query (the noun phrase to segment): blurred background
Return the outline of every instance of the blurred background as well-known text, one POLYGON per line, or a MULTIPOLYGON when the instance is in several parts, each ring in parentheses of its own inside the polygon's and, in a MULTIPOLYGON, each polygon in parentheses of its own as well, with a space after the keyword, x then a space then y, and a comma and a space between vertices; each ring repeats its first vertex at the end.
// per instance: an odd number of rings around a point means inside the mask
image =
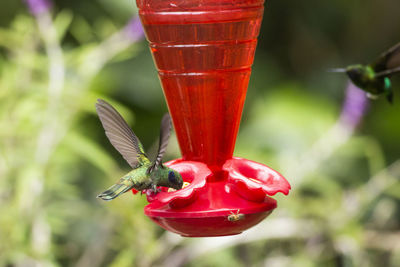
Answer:
MULTIPOLYGON (((394 80, 394 105, 388 104, 384 98, 371 102, 357 89, 348 85, 345 75, 328 73, 327 69, 355 63, 367 63, 400 40, 399 0, 267 1, 259 42, 236 148, 235 155, 261 162, 281 172, 293 186, 289 196, 277 195, 278 207, 270 217, 254 228, 238 236, 215 238, 184 238, 165 231, 151 222, 142 212, 146 203, 145 196, 126 194, 115 201, 107 203, 96 199, 96 195, 129 170, 129 166, 107 140, 94 109, 97 97, 109 100, 126 118, 147 149, 155 147, 158 137, 160 119, 166 107, 153 62, 136 17, 134 0, 94 1, 64 0, 1 0, 0 8, 0 266, 310 266, 400 266, 400 79, 394 80)), ((174 135, 167 152, 166 160, 181 156, 174 135)))

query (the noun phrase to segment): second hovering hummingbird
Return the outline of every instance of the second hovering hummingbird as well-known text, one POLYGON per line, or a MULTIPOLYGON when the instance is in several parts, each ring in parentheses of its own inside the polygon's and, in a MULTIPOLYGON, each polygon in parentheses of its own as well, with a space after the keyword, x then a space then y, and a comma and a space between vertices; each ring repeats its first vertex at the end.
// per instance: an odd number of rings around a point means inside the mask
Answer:
POLYGON ((352 82, 361 89, 367 92, 367 97, 375 99, 380 95, 385 94, 388 101, 391 103, 393 102, 393 94, 390 76, 396 73, 400 72, 400 42, 383 53, 373 62, 367 65, 358 64, 352 65, 342 69, 332 69, 331 72, 342 72, 346 73, 352 82))
POLYGON ((137 137, 120 114, 110 104, 100 98, 96 104, 96 109, 101 122, 105 130, 106 135, 112 144, 119 152, 133 169, 133 170, 121 178, 118 182, 102 193, 96 196, 104 200, 111 200, 128 191, 134 188, 139 191, 150 189, 157 193, 157 186, 169 187, 178 190, 182 188, 183 182, 181 175, 176 171, 163 165, 162 158, 166 150, 171 129, 171 119, 168 113, 162 118, 159 145, 157 156, 153 163, 149 160, 145 153, 142 145, 137 137))

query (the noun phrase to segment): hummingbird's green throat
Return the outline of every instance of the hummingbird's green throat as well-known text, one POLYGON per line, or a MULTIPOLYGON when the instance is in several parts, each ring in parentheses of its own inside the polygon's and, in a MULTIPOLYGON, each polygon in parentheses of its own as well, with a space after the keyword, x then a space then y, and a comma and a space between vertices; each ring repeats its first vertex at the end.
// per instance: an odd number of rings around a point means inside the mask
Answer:
POLYGON ((171 129, 171 119, 168 113, 162 118, 159 145, 157 156, 154 161, 150 161, 145 153, 142 145, 137 137, 117 110, 104 100, 98 99, 96 105, 96 109, 101 122, 105 130, 106 135, 112 144, 133 169, 119 180, 118 182, 102 193, 96 196, 104 200, 111 200, 128 191, 134 188, 139 191, 146 189, 151 189, 157 193, 157 186, 161 186, 173 188, 178 190, 182 188, 183 182, 181 175, 176 171, 163 165, 162 159, 167 147, 171 129))

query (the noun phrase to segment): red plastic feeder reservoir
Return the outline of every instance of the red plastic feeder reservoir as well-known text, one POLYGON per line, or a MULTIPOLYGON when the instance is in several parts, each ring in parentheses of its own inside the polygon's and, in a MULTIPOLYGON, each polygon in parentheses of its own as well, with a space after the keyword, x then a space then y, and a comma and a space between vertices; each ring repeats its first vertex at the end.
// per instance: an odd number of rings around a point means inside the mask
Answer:
POLYGON ((264 0, 136 0, 140 16, 158 72, 173 121, 183 158, 165 164, 180 172, 185 182, 191 183, 186 188, 173 192, 168 192, 165 188, 157 194, 148 193, 147 197, 150 204, 145 207, 145 214, 162 227, 183 236, 199 237, 204 236, 218 236, 238 234, 260 222, 276 208, 276 201, 270 197, 278 192, 288 194, 291 185, 280 174, 266 166, 249 160, 233 157, 234 147, 244 103, 263 13, 264 0))

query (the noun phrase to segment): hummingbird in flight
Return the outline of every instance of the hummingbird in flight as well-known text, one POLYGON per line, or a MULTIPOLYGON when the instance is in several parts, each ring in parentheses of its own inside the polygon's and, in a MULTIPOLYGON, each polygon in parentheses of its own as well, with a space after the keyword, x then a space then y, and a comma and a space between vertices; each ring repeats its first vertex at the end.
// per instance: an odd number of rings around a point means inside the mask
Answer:
POLYGON ((167 167, 162 164, 162 159, 167 147, 172 125, 170 115, 167 113, 162 117, 158 152, 154 161, 150 161, 146 154, 140 141, 117 110, 104 100, 98 99, 96 105, 96 110, 105 131, 105 133, 111 143, 129 164, 133 170, 125 175, 116 183, 99 195, 97 197, 107 201, 111 200, 132 189, 139 191, 147 189, 153 190, 153 192, 158 192, 157 186, 169 187, 177 190, 181 189, 183 185, 183 181, 179 172, 167 167))
POLYGON ((400 72, 400 42, 380 55, 376 60, 369 64, 365 65, 359 64, 351 65, 345 68, 333 69, 329 70, 332 72, 341 72, 346 73, 352 82, 358 87, 366 92, 369 98, 376 99, 380 95, 385 94, 388 101, 391 103, 393 102, 393 95, 392 84, 390 78, 393 74, 400 72))

